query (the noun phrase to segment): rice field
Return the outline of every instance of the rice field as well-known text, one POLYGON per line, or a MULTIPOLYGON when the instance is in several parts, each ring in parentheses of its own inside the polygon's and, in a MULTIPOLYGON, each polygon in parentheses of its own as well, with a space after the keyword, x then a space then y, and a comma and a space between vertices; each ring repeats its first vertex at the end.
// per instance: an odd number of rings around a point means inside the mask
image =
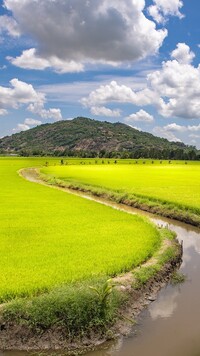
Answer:
MULTIPOLYGON (((1 158, 0 157, 0 264, 0 299, 1 303, 20 296, 31 296, 51 289, 56 286, 103 276, 112 276, 122 271, 128 270, 145 260, 156 251, 160 244, 161 238, 160 234, 156 227, 147 220, 140 217, 127 214, 88 200, 34 183, 29 182, 19 176, 17 172, 21 168, 38 166, 45 164, 45 158, 1 158)), ((131 173, 128 167, 124 167, 120 172, 119 167, 93 167, 78 167, 74 166, 66 167, 54 166, 45 168, 46 173, 54 173, 63 178, 88 181, 86 182, 111 186, 113 181, 113 189, 125 189, 127 182, 126 175, 131 173), (120 175, 124 177, 123 188, 120 184, 120 175)), ((49 164, 58 164, 59 160, 48 158, 49 164)))
POLYGON ((100 162, 96 164, 76 165, 51 166, 43 168, 41 172, 60 179, 72 184, 81 184, 86 185, 130 195, 134 194, 138 196, 149 198, 151 200, 157 199, 164 203, 171 203, 179 207, 187 208, 200 215, 200 162, 184 162, 176 161, 168 162, 144 160, 136 161, 127 161, 123 164, 119 161, 115 164, 107 164, 100 162))

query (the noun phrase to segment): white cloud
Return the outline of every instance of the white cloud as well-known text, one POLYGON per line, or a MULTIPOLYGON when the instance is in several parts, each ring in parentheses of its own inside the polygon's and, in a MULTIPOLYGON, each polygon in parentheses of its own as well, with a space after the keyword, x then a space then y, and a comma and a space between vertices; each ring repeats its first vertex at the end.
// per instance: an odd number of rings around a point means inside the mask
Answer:
POLYGON ((148 9, 149 14, 157 23, 161 23, 164 22, 164 18, 163 16, 156 5, 151 5, 148 9))
POLYGON ((195 134, 190 134, 189 137, 192 138, 197 139, 195 138, 200 138, 200 133, 199 135, 195 134))
POLYGON ((17 127, 13 129, 13 132, 17 132, 26 131, 30 129, 30 127, 28 125, 19 123, 18 125, 17 123, 17 127))
POLYGON ((178 138, 171 132, 166 131, 166 129, 162 127, 158 126, 157 126, 151 131, 153 131, 153 135, 154 134, 157 136, 165 138, 170 141, 173 142, 183 142, 178 138))
POLYGON ((111 83, 106 85, 102 85, 98 88, 90 93, 88 97, 83 98, 81 101, 84 106, 88 107, 106 103, 109 102, 116 102, 127 103, 134 102, 135 98, 135 94, 132 90, 132 89, 124 85, 118 85, 116 81, 112 81, 111 83))
MULTIPOLYGON (((177 138, 176 134, 185 136, 185 138, 187 134, 189 138, 196 139, 200 138, 200 124, 198 125, 193 125, 195 126, 189 125, 185 126, 179 125, 175 123, 173 123, 163 127, 157 126, 153 129, 153 133, 156 135, 166 138, 170 141, 175 141, 180 142, 182 141, 178 138, 177 138)), ((197 144, 198 142, 193 140, 189 140, 190 142, 188 143, 193 144, 197 144)))
POLYGON ((14 18, 11 17, 6 15, 2 15, 4 16, 0 16, 0 33, 1 33, 5 32, 11 36, 15 37, 19 37, 21 33, 18 25, 14 18))
POLYGON ((184 16, 180 11, 180 10, 183 6, 183 2, 180 0, 153 0, 154 5, 151 5, 148 9, 149 13, 157 23, 160 23, 165 22, 166 18, 169 16, 176 16, 180 18, 180 19, 184 17, 184 16))
POLYGON ((22 105, 28 105, 27 109, 31 112, 35 114, 39 114, 43 118, 51 118, 55 120, 58 120, 62 119, 62 115, 60 109, 52 108, 46 110, 44 107, 46 100, 45 93, 38 92, 34 89, 32 85, 18 80, 15 78, 10 81, 10 87, 6 87, 0 86, 0 115, 4 115, 7 114, 7 109, 11 108, 18 109, 22 105))
POLYGON ((188 119, 200 119, 200 65, 197 67, 193 66, 191 62, 194 57, 194 54, 186 44, 178 44, 177 49, 172 52, 171 56, 176 58, 162 63, 162 68, 147 75, 146 87, 141 90, 133 90, 132 88, 125 85, 119 85, 116 81, 112 81, 110 84, 102 85, 98 88, 90 93, 88 97, 82 98, 81 103, 86 107, 98 106, 114 102, 115 103, 129 103, 138 106, 142 106, 153 105, 163 117, 183 118, 188 119))
POLYGON ((39 125, 43 123, 41 121, 30 118, 26 118, 24 122, 25 125, 34 126, 35 125, 39 125))
POLYGON ((199 125, 189 126, 188 125, 188 130, 194 132, 200 131, 200 123, 199 125))
POLYGON ((200 103, 199 99, 200 91, 200 67, 195 67, 189 63, 195 55, 190 51, 189 47, 184 44, 177 44, 177 50, 172 52, 172 56, 176 56, 176 60, 171 60, 164 62, 160 71, 156 71, 150 74, 149 73, 147 85, 155 93, 159 94, 160 98, 160 102, 156 105, 160 114, 165 117, 173 117, 191 119, 200 118, 200 103), (183 52, 185 52, 185 62, 183 59, 183 52))
POLYGON ((164 126, 164 129, 168 131, 177 132, 196 132, 200 131, 200 123, 199 125, 195 125, 191 126, 192 125, 184 126, 178 125, 175 123, 174 123, 164 126))
POLYGON ((104 0, 100 1, 98 0, 67 0, 63 1, 57 0, 51 1, 41 0, 38 7, 38 1, 27 0, 23 1, 19 0, 5 0, 5 7, 11 11, 19 26, 20 30, 23 34, 28 34, 36 42, 36 47, 25 51, 19 57, 11 59, 12 63, 24 68, 43 69, 50 67, 59 72, 76 71, 82 70, 85 63, 98 63, 119 64, 125 61, 135 61, 157 53, 167 35, 167 29, 156 29, 156 24, 145 16, 144 12, 145 4, 144 0, 104 0), (34 20, 37 19, 37 26, 34 20))
POLYGON ((140 127, 134 126, 130 124, 127 123, 128 126, 135 129, 135 130, 142 131, 142 129, 140 127))
POLYGON ((177 132, 184 132, 188 129, 184 126, 178 125, 175 123, 174 123, 164 126, 164 130, 168 131, 177 132))
POLYGON ((92 114, 93 115, 98 116, 115 117, 120 117, 121 113, 120 115, 120 111, 119 109, 113 110, 110 109, 103 106, 101 107, 97 107, 93 106, 93 108, 92 106, 90 110, 92 114))
POLYGON ((193 60, 195 58, 195 54, 191 51, 189 46, 188 46, 184 43, 179 43, 178 42, 177 47, 171 54, 172 58, 175 58, 179 63, 184 64, 190 64, 193 60))
POLYGON ((62 60, 55 56, 52 56, 46 59, 41 57, 37 55, 36 50, 35 48, 31 48, 31 49, 23 51, 21 55, 21 56, 15 58, 11 57, 7 57, 7 58, 12 64, 21 68, 28 69, 42 70, 47 68, 51 68, 51 67, 58 73, 77 72, 81 72, 84 68, 82 64, 74 61, 70 61, 68 62, 64 60, 62 60))
POLYGON ((62 116, 61 111, 60 109, 53 108, 47 109, 49 110, 44 109, 44 104, 33 103, 28 106, 28 110, 34 114, 38 114, 41 118, 46 119, 53 119, 56 121, 62 120, 62 116))
POLYGON ((136 113, 132 114, 125 118, 125 121, 129 123, 133 122, 137 122, 152 123, 154 121, 154 117, 145 111, 141 109, 141 110, 136 113))
POLYGON ((150 104, 159 100, 159 97, 156 96, 154 92, 153 92, 147 88, 137 92, 135 92, 129 87, 125 85, 118 85, 117 81, 112 81, 111 83, 106 85, 102 85, 98 88, 90 93, 88 97, 82 98, 81 102, 85 107, 98 106, 98 105, 110 102, 127 103, 131 103, 139 106, 142 105, 146 105, 150 104))
POLYGON ((6 109, 0 109, 0 116, 6 115, 8 112, 6 109))
POLYGON ((21 104, 28 104, 33 102, 36 103, 44 103, 45 98, 44 94, 35 91, 35 90, 32 85, 26 83, 19 80, 15 78, 10 81, 11 86, 10 87, 6 87, 0 86, 0 109, 6 110, 4 109, 9 107, 17 109, 21 104))
POLYGON ((18 133, 16 132, 26 131, 30 129, 32 125, 33 126, 34 126, 42 124, 42 122, 38 120, 36 120, 32 118, 26 118, 23 123, 18 123, 16 128, 13 129, 13 132, 18 133))

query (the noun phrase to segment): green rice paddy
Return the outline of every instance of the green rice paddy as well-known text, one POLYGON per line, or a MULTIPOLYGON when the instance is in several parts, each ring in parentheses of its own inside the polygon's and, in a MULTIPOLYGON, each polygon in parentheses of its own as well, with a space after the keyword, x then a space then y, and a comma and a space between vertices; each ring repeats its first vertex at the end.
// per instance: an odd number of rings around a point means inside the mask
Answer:
MULTIPOLYGON (((0 200, 1 204, 0 213, 0 302, 4 302, 18 296, 28 296, 35 295, 61 285, 103 276, 113 276, 120 272, 128 270, 144 261, 158 249, 161 239, 159 231, 148 221, 140 217, 127 214, 88 200, 34 183, 29 182, 19 176, 17 171, 23 168, 44 165, 46 158, 0 158, 0 200)), ((150 190, 149 179, 144 170, 136 173, 133 167, 101 167, 89 166, 80 167, 72 166, 62 167, 55 166, 45 168, 45 172, 58 175, 59 177, 112 187, 114 189, 130 189, 133 176, 139 188, 144 189, 137 176, 144 174, 143 181, 150 190)), ((58 164, 59 160, 48 158, 49 164, 58 164)), ((197 178, 193 178, 196 183, 196 197, 199 184, 197 178)), ((195 175, 199 173, 198 166, 195 175)), ((161 184, 157 178, 157 185, 161 184)))
POLYGON ((55 166, 43 167, 42 172, 75 185, 81 184, 109 190, 123 194, 127 194, 127 197, 134 195, 147 198, 151 200, 157 200, 164 203, 171 203, 176 207, 188 209, 200 216, 200 162, 184 162, 176 161, 168 162, 144 160, 133 161, 124 161, 123 166, 119 160, 116 164, 104 164, 108 161, 98 161, 96 164, 55 166))

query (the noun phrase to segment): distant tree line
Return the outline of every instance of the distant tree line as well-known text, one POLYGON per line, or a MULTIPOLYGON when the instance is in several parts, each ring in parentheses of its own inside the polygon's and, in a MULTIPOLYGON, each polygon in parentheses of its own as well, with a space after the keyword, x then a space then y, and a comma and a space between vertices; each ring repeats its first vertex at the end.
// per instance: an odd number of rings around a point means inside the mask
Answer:
MULTIPOLYGON (((146 148, 140 148, 130 151, 121 151, 123 152, 115 151, 107 151, 103 149, 98 152, 97 151, 75 150, 68 150, 70 149, 62 150, 55 150, 51 152, 47 152, 39 149, 27 150, 29 149, 23 149, 17 152, 20 156, 44 156, 67 157, 93 158, 99 157, 100 158, 110 158, 133 159, 137 159, 142 158, 172 160, 200 160, 200 152, 191 146, 186 149, 179 148, 177 149, 170 149, 166 148, 164 149, 150 148, 144 149, 146 148)), ((1 154, 6 153, 4 152, 0 152, 1 154)))

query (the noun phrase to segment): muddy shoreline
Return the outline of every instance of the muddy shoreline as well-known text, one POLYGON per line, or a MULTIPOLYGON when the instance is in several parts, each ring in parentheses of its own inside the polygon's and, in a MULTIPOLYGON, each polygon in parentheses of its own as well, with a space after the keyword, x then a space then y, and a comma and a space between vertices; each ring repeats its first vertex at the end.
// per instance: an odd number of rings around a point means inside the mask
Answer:
MULTIPOLYGON (((132 288, 133 281, 133 277, 130 272, 126 274, 117 277, 117 281, 123 281, 121 288, 123 293, 126 293, 128 298, 126 304, 119 310, 119 314, 123 316, 115 325, 109 328, 106 335, 97 335, 94 333, 89 339, 85 338, 79 338, 74 341, 66 337, 66 330, 60 327, 56 327, 46 331, 35 333, 26 324, 20 325, 11 322, 5 324, 4 320, 0 317, 0 350, 18 350, 43 352, 46 350, 64 350, 70 354, 74 354, 86 352, 86 351, 95 349, 108 340, 114 339, 124 335, 128 335, 134 325, 129 320, 136 321, 139 314, 147 305, 156 299, 157 294, 161 288, 165 286, 170 279, 172 272, 181 265, 182 247, 175 239, 170 242, 176 252, 174 257, 163 266, 161 270, 148 280, 146 284, 138 289, 132 288)), ((20 175, 29 180, 35 182, 49 186, 48 184, 38 178, 37 172, 33 169, 20 171, 20 175)), ((68 189, 50 186, 54 188, 68 191, 68 189)), ((148 264, 157 262, 152 259, 145 264, 148 264)), ((167 248, 162 246, 162 250, 167 248)), ((167 245, 169 246, 169 240, 167 245)))

